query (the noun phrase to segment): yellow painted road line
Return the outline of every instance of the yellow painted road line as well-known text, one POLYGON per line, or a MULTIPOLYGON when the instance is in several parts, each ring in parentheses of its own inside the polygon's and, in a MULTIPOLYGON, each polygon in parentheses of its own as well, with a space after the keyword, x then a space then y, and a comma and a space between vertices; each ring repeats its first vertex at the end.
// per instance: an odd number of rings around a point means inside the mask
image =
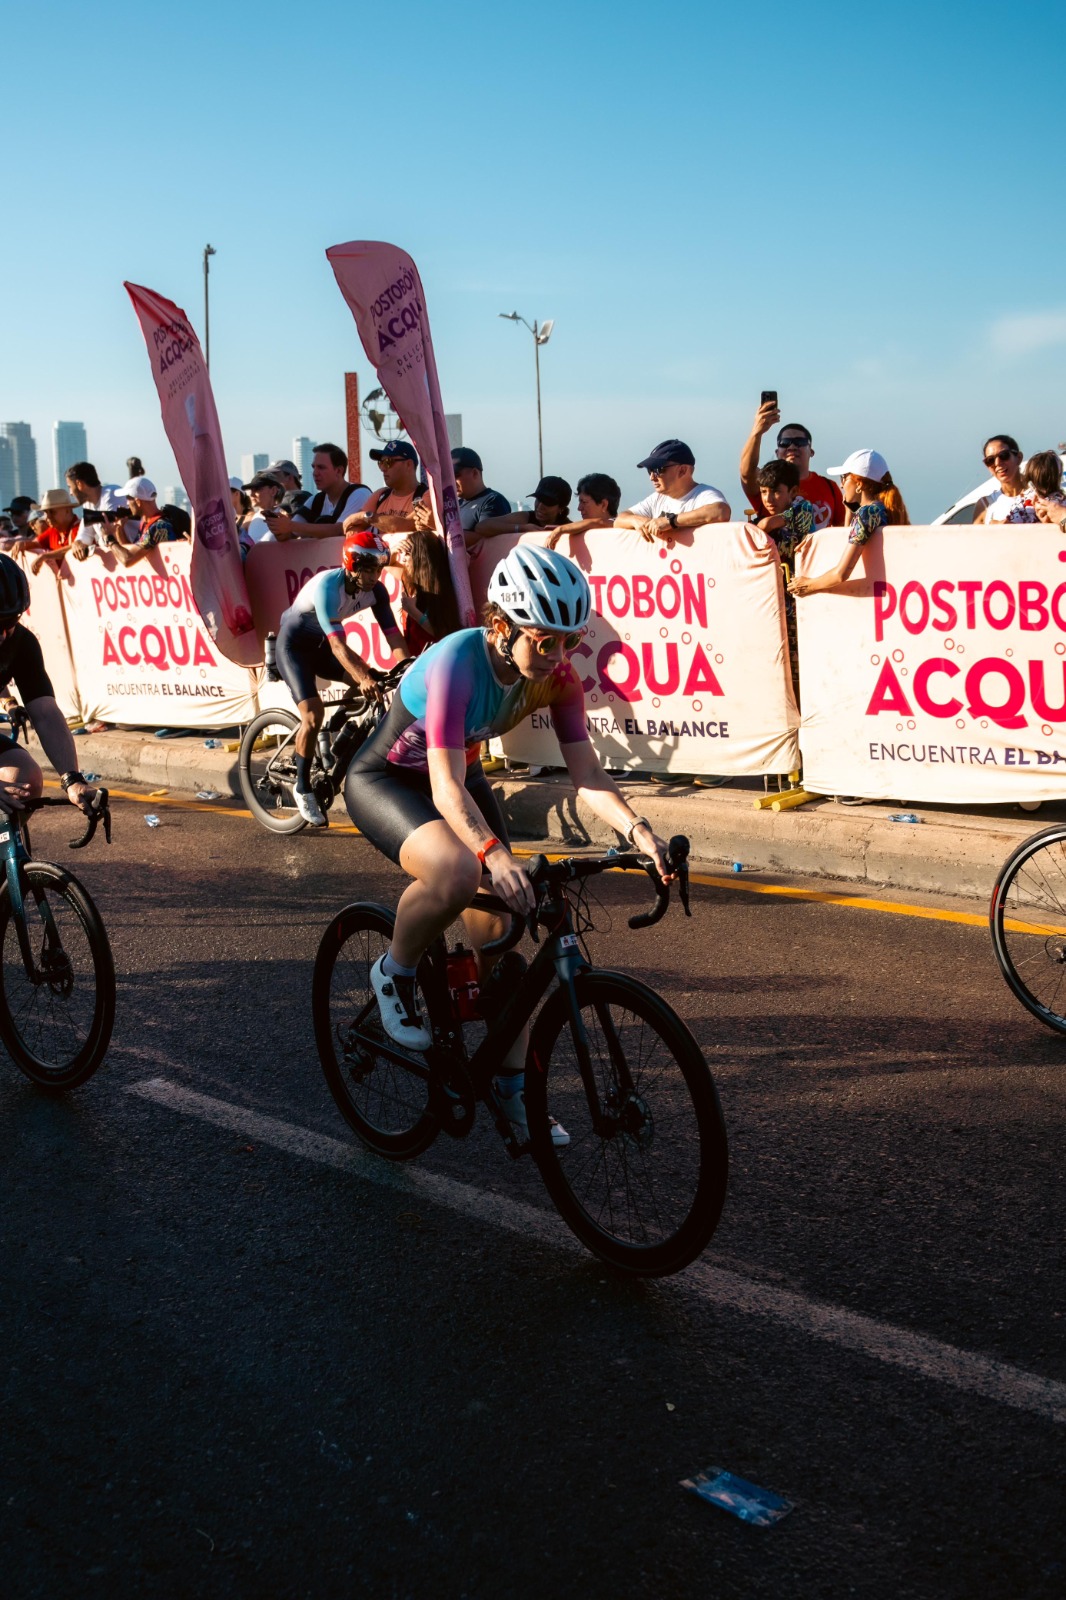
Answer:
MULTIPOLYGON (((693 883, 735 892, 776 896, 841 907, 984 928, 988 926, 988 914, 938 909, 860 896, 821 891, 808 888, 743 881, 739 876, 723 877, 692 872, 689 879, 693 883)), ((250 811, 235 806, 160 797, 151 801, 153 807, 169 807, 253 820, 250 811)), ((1026 923, 1006 918, 1004 925, 1007 930, 1042 936, 1066 934, 1066 929, 1026 923)), ((109 788, 110 796, 144 804, 149 797, 141 793, 109 788)), ((330 824, 329 833, 359 836, 359 830, 350 824, 330 824)), ((563 855, 518 848, 514 854, 525 859, 539 853, 546 853, 551 860, 563 859, 563 855)), ((58 788, 58 783, 47 781, 46 788, 58 788)))

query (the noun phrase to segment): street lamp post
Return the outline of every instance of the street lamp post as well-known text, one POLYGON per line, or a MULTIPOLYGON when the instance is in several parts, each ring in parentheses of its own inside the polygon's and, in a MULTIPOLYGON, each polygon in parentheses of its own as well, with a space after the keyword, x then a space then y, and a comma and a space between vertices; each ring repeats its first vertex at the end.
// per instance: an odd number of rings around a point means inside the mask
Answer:
POLYGON ((511 313, 502 313, 498 314, 502 319, 523 323, 534 337, 537 405, 539 474, 542 478, 544 474, 542 428, 542 417, 539 354, 540 347, 548 342, 554 326, 554 319, 550 319, 539 325, 535 319, 532 325, 515 311, 511 313))
POLYGON ((204 246, 203 257, 205 328, 205 354, 207 370, 210 371, 210 340, 209 317, 209 258, 217 253, 215 249, 210 243, 204 246))

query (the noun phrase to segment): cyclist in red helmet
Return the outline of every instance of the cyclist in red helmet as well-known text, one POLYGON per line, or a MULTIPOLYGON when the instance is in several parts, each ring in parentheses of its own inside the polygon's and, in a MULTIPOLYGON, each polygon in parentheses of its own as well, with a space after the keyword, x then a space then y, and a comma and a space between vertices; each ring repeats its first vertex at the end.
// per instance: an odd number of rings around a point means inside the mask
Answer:
POLYGON ((389 556, 385 545, 372 529, 350 532, 344 539, 341 567, 318 572, 305 583, 281 619, 276 644, 276 665, 300 712, 301 724, 295 738, 296 758, 295 804, 304 820, 320 828, 327 823, 311 787, 310 772, 316 741, 324 716, 324 706, 315 681, 319 678, 351 684, 364 691, 377 687, 369 666, 346 642, 343 621, 368 608, 381 627, 397 661, 409 655, 379 575, 389 556))

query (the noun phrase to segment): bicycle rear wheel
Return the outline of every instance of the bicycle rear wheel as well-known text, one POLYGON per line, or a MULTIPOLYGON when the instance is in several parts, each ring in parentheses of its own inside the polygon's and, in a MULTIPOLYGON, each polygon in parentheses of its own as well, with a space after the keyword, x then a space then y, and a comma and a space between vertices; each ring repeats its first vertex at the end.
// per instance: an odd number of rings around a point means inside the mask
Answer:
POLYGON ((660 1276, 678 1271, 702 1252, 715 1231, 724 1204, 728 1168, 727 1137, 714 1083, 700 1049, 680 1019, 652 990, 625 975, 592 971, 576 978, 576 995, 588 1041, 588 1066, 596 1115, 591 1110, 566 991, 560 988, 550 997, 535 1026, 526 1074, 526 1104, 533 1152, 551 1198, 572 1231, 595 1255, 636 1276, 660 1276), (569 1147, 553 1146, 548 1118, 555 1117, 571 1135, 569 1147))
POLYGON ((1058 824, 1027 839, 1006 861, 994 887, 990 909, 990 930, 994 951, 1004 976, 1013 993, 1032 1014, 1054 1031, 1066 1034, 1066 826, 1058 824))
POLYGON ((270 831, 278 833, 293 833, 307 826, 296 807, 293 796, 295 777, 295 737, 300 718, 283 709, 263 712, 249 724, 242 739, 238 756, 238 779, 242 795, 254 819, 270 831))
POLYGON ((339 1110, 356 1133, 375 1152, 395 1160, 412 1159, 431 1145, 439 1130, 439 1120, 429 1108, 429 1069, 415 1057, 405 1066, 383 1031, 368 973, 392 941, 393 913, 381 906, 359 903, 347 906, 331 922, 320 942, 313 973, 312 1006, 316 1042, 324 1076, 339 1110))
POLYGON ((35 982, 25 971, 7 881, 0 889, 0 1038, 17 1066, 36 1084, 52 1090, 70 1090, 86 1082, 104 1059, 112 1034, 116 1000, 114 962, 106 932, 90 895, 72 875, 46 862, 27 862, 22 871, 25 918, 31 953, 39 975, 35 982), (50 913, 55 934, 40 917, 43 904, 50 913))

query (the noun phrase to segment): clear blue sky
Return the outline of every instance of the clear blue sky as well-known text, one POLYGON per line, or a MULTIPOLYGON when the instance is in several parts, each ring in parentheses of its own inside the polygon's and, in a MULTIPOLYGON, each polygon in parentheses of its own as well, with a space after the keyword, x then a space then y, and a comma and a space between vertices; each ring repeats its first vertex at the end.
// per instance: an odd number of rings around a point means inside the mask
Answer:
POLYGON ((700 475, 740 502, 736 457, 762 387, 778 389, 787 419, 810 425, 822 468, 869 444, 884 452, 916 518, 932 516, 983 476, 977 456, 986 433, 1006 428, 1030 451, 1065 438, 1066 260, 1062 196, 1061 12, 1050 4, 713 4, 566 3, 375 6, 191 0, 174 7, 41 0, 5 10, 3 252, 0 256, 0 419, 32 422, 47 486, 54 418, 85 420, 91 457, 112 478, 135 450, 161 484, 174 480, 145 349, 121 282, 129 277, 171 296, 202 324, 201 247, 212 242, 212 369, 228 453, 288 453, 294 433, 343 438, 342 371, 370 373, 323 253, 328 244, 361 237, 393 240, 411 251, 424 280, 447 410, 458 410, 494 484, 516 497, 537 480, 532 341, 501 310, 558 322, 542 362, 547 472, 612 471, 629 500, 643 488, 634 464, 658 439, 679 434, 694 446, 700 475))

